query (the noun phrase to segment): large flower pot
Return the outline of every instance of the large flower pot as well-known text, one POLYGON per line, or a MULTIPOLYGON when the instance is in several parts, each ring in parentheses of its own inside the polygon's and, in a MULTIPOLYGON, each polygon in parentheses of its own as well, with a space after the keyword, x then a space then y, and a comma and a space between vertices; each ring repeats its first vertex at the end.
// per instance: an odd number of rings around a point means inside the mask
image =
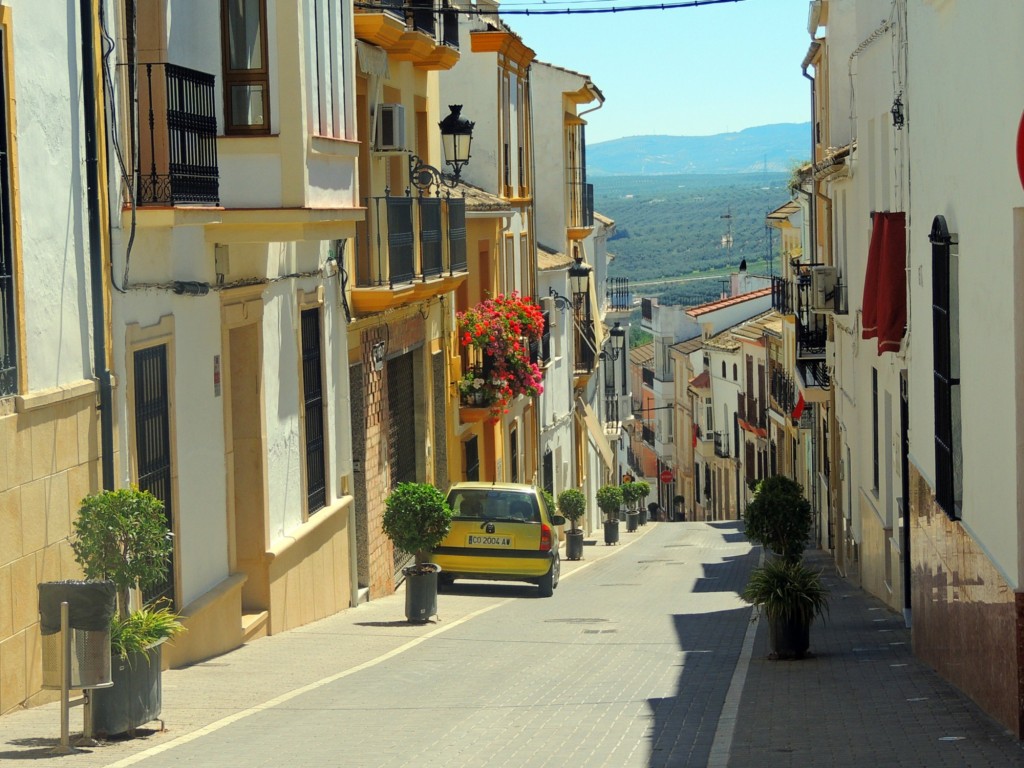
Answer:
POLYGON ((582 530, 570 530, 565 532, 566 538, 566 558, 569 560, 579 560, 583 558, 584 534, 582 530))
POLYGON ((784 659, 799 659, 805 656, 809 648, 809 624, 798 619, 787 620, 779 618, 769 618, 769 649, 771 658, 784 659))
POLYGON ((627 513, 627 532, 635 532, 638 526, 640 514, 634 510, 627 513))
POLYGON ((161 666, 162 658, 161 645, 157 645, 145 653, 131 653, 123 659, 116 655, 112 660, 112 672, 113 686, 90 691, 93 733, 100 737, 127 733, 132 736, 138 727, 159 717, 162 705, 161 666))
POLYGON ((647 524, 648 520, 648 512, 645 508, 641 507, 638 511, 639 521, 639 525, 643 526, 647 524))
POLYGON ((604 540, 606 545, 618 544, 619 539, 619 521, 616 519, 612 520, 606 520, 604 523, 604 540))
POLYGON ((429 621, 430 617, 437 614, 438 575, 441 567, 431 563, 406 567, 403 571, 406 583, 405 598, 405 609, 406 617, 409 622, 421 623, 429 621))

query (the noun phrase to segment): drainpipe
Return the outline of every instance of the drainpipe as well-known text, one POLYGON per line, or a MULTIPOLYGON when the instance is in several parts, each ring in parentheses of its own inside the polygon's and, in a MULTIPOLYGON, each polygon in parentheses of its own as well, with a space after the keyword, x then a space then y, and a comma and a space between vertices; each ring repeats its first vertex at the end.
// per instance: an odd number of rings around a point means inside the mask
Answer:
POLYGON ((83 106, 85 129, 85 142, 88 224, 88 239, 92 312, 93 360, 94 376, 98 379, 101 451, 102 489, 114 490, 114 455, 112 377, 108 367, 106 337, 106 300, 104 258, 100 219, 101 201, 99 158, 97 136, 101 130, 98 106, 96 80, 98 71, 96 62, 94 0, 80 0, 80 21, 82 28, 83 106))

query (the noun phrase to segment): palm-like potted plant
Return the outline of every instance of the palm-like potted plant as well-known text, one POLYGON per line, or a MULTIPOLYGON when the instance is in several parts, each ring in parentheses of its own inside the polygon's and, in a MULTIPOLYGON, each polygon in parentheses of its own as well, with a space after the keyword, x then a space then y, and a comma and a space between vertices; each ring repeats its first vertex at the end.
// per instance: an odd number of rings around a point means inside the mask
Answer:
POLYGON ((91 495, 82 501, 70 543, 73 554, 87 579, 112 581, 117 592, 117 609, 111 628, 113 688, 95 690, 90 698, 94 731, 99 734, 132 733, 140 725, 158 717, 162 704, 160 680, 162 643, 185 630, 178 617, 166 602, 131 609, 131 590, 145 590, 166 580, 173 544, 162 502, 147 491, 129 487, 91 495))
POLYGON ((809 502, 804 498, 802 486, 791 478, 776 475, 757 483, 753 497, 743 514, 748 539, 765 547, 770 557, 764 566, 753 571, 743 595, 744 599, 763 610, 769 622, 770 653, 773 658, 799 658, 806 654, 809 644, 809 627, 815 617, 827 610, 827 592, 822 585, 819 574, 807 568, 801 560, 813 527, 813 515, 809 502))
POLYGON ((605 485, 598 490, 596 497, 598 506, 605 515, 604 526, 604 537, 606 545, 614 544, 619 541, 619 521, 618 517, 619 511, 624 501, 622 487, 618 485, 605 485))
POLYGON ((437 613, 437 594, 439 566, 429 561, 431 553, 447 535, 451 526, 452 511, 448 505, 444 494, 432 484, 426 483, 405 482, 398 485, 386 499, 382 525, 383 532, 399 550, 414 554, 414 564, 402 570, 406 580, 406 594, 405 607, 407 620, 411 622, 424 622, 437 613))
POLYGON ((558 496, 558 511, 570 522, 571 528, 566 533, 566 557, 570 560, 578 560, 583 558, 583 541, 584 535, 583 531, 577 528, 577 523, 585 513, 586 507, 586 498, 582 492, 574 488, 569 488, 560 492, 558 496))
POLYGON ((828 612, 828 590, 823 586, 819 573, 809 568, 802 561, 776 558, 767 561, 764 566, 754 569, 741 597, 764 613, 769 623, 770 658, 804 658, 809 648, 809 628, 815 618, 828 612))

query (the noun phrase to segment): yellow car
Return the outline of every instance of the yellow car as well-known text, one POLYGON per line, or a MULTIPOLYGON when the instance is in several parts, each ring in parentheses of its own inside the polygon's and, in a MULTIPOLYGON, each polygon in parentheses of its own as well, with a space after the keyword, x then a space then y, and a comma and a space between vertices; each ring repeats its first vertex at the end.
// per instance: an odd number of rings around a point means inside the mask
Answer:
POLYGON ((441 567, 440 584, 449 585, 456 579, 472 579, 531 582, 537 585, 540 597, 550 597, 557 586, 560 572, 557 526, 565 524, 565 518, 548 510, 542 494, 532 485, 509 483, 463 482, 452 486, 446 499, 454 514, 450 532, 433 553, 432 560, 441 567))

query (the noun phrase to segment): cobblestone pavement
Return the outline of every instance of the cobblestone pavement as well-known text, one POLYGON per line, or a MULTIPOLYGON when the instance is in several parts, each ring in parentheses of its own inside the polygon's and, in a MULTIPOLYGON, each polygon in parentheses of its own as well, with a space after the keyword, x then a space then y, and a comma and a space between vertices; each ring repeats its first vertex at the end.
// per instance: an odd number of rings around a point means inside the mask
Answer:
MULTIPOLYGON (((536 599, 533 586, 461 582, 439 597, 439 620, 421 625, 405 623, 402 591, 283 635, 258 640, 224 656, 164 674, 163 731, 156 722, 132 740, 110 741, 62 757, 51 754, 60 734, 59 707, 48 705, 0 717, 0 764, 19 760, 34 766, 314 766, 602 766, 628 768, 634 766, 1024 766, 1024 751, 1006 731, 914 657, 903 619, 837 576, 824 555, 808 556, 824 573, 832 593, 830 619, 811 628, 813 658, 795 662, 767 661, 767 628, 737 596, 760 552, 748 544, 736 524, 655 523, 623 536, 619 547, 588 539, 583 561, 563 563, 563 581, 552 599, 536 599)), ((72 711, 72 730, 81 730, 81 708, 72 711)))

